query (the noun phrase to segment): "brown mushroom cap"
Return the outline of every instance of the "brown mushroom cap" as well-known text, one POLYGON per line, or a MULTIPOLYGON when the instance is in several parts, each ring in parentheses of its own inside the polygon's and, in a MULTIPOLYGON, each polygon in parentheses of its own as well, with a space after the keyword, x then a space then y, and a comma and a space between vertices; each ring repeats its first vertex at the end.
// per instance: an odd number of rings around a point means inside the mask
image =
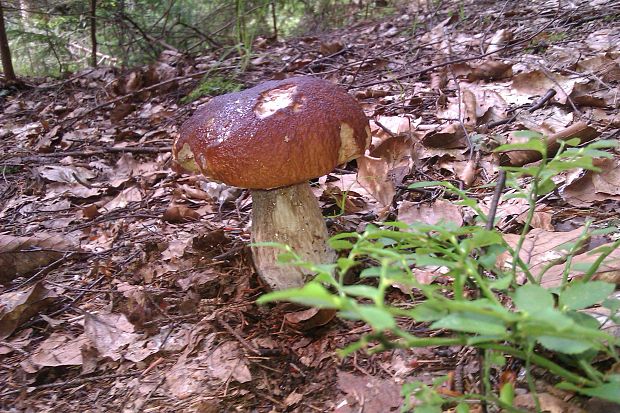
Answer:
POLYGON ((173 156, 180 166, 190 171, 201 172, 213 179, 237 187, 256 189, 268 189, 297 184, 327 174, 336 166, 361 156, 370 143, 370 130, 367 118, 356 100, 340 87, 329 82, 309 77, 296 77, 278 81, 269 81, 243 91, 215 97, 180 127, 180 135, 173 144, 173 156))

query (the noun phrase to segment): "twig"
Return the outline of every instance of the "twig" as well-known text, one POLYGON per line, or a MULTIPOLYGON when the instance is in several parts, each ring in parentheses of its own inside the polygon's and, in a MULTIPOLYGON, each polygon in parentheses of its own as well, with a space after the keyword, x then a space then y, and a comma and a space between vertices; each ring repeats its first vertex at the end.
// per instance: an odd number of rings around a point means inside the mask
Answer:
POLYGON ((262 355, 260 351, 256 349, 250 344, 233 329, 227 322, 223 320, 219 314, 215 314, 215 320, 226 330, 237 339, 238 342, 251 353, 257 356, 261 356, 262 355))
MULTIPOLYGON (((74 385, 81 385, 90 382, 102 380, 113 379, 123 377, 127 377, 139 375, 142 373, 140 372, 132 372, 128 373, 124 373, 105 375, 75 379, 57 383, 53 383, 45 384, 37 386, 29 386, 30 391, 42 390, 52 388, 62 387, 74 385)), ((4 397, 9 395, 21 393, 22 389, 17 390, 13 390, 2 393, 0 397, 4 397)))
MULTIPOLYGON (((66 157, 66 156, 77 157, 86 157, 111 153, 141 153, 152 154, 170 152, 172 148, 169 145, 164 147, 110 147, 92 150, 80 151, 70 151, 46 153, 35 156, 24 157, 14 156, 12 159, 16 159, 19 163, 42 161, 47 161, 47 158, 66 157)), ((0 167, 6 164, 4 162, 0 167)))
POLYGON ((496 184, 493 196, 487 217, 487 220, 485 228, 490 231, 494 228, 494 222, 496 215, 498 204, 503 191, 505 187, 506 177, 506 173, 504 170, 500 170, 498 174, 498 180, 496 184))

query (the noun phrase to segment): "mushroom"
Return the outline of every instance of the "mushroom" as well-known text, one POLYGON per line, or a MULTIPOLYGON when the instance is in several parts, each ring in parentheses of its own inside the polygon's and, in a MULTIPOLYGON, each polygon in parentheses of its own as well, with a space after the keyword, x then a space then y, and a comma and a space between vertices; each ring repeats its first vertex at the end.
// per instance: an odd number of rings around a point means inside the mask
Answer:
MULTIPOLYGON (((178 165, 189 171, 202 173, 211 179, 233 186, 250 189, 253 200, 251 238, 253 243, 274 242, 288 245, 306 261, 319 264, 334 262, 337 254, 327 246, 328 233, 320 207, 307 181, 330 173, 336 166, 362 156, 370 141, 370 130, 368 120, 357 101, 341 88, 327 81, 308 77, 295 77, 278 81, 268 81, 246 90, 214 97, 181 126, 179 135, 173 146, 173 156, 178 165)), ((302 286, 309 274, 307 269, 280 266, 276 260, 280 252, 277 248, 252 246, 252 253, 255 266, 260 277, 274 290, 302 286)))

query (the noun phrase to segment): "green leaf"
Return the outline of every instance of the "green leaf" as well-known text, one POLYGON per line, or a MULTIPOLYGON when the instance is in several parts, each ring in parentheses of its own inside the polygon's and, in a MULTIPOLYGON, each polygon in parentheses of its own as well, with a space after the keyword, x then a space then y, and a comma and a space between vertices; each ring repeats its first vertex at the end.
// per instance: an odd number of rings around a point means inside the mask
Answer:
POLYGON ((396 323, 392 315, 387 311, 380 307, 372 306, 361 305, 352 311, 357 311, 362 319, 366 322, 372 326, 375 331, 379 332, 383 331, 387 329, 391 329, 396 327, 396 323))
POLYGON ((431 302, 427 301, 423 303, 416 306, 412 309, 408 311, 409 316, 414 320, 419 322, 426 321, 435 321, 440 319, 446 315, 446 310, 442 308, 439 308, 431 302))
POLYGON ((614 148, 618 147, 619 144, 617 140, 600 140, 588 144, 586 148, 599 149, 614 148))
POLYGON ((599 303, 609 297, 615 291, 615 285, 601 281, 590 281, 585 283, 577 281, 570 283, 566 289, 560 294, 559 301, 561 308, 576 310, 583 309, 599 303))
POLYGON ((556 386, 561 389, 573 391, 591 397, 596 397, 616 403, 620 403, 620 382, 616 381, 602 384, 596 387, 582 388, 571 383, 565 382, 560 383, 556 386))
POLYGON ((535 139, 539 140, 543 138, 543 135, 539 132, 534 131, 530 130, 521 130, 519 131, 515 131, 513 135, 520 138, 535 139))
POLYGON ((342 287, 342 291, 348 295, 364 297, 369 298, 375 300, 377 299, 380 292, 377 288, 365 285, 351 285, 342 287))
POLYGON ((473 234, 473 235, 470 239, 474 247, 486 247, 492 245, 503 244, 503 239, 499 232, 495 231, 480 230, 473 234))
POLYGON ((530 313, 535 313, 548 308, 553 308, 554 304, 554 300, 552 295, 549 291, 538 285, 534 284, 526 284, 526 285, 519 287, 514 294, 513 300, 516 306, 521 310, 530 313))
MULTIPOLYGON (((539 323, 537 327, 539 327, 541 323, 554 331, 566 331, 575 326, 574 320, 569 316, 552 307, 548 307, 546 308, 542 308, 538 311, 528 313, 528 318, 532 321, 539 323)), ((524 323, 523 330, 528 333, 528 323, 524 323)))
POLYGON ((328 243, 331 248, 335 250, 346 250, 354 248, 354 244, 347 240, 341 239, 330 239, 329 238, 328 243))
POLYGON ((507 381, 501 386, 500 391, 500 400, 507 404, 508 405, 512 406, 514 401, 515 393, 514 385, 511 382, 507 381))
POLYGON ((340 297, 332 294, 324 287, 320 284, 315 282, 310 282, 303 287, 272 292, 262 296, 257 301, 258 304, 263 304, 275 301, 287 301, 309 306, 320 308, 332 308, 337 309, 341 307, 343 303, 340 297))
POLYGON ((506 290, 510 286, 513 279, 513 277, 509 275, 503 277, 489 282, 489 285, 491 289, 499 290, 502 291, 506 290))
POLYGON ((594 346, 589 342, 581 340, 558 337, 548 336, 541 336, 537 338, 537 341, 547 349, 561 353, 568 354, 577 354, 582 353, 592 348, 594 346))
POLYGON ((506 328, 499 319, 492 317, 474 313, 464 312, 462 313, 453 313, 435 322, 431 326, 431 328, 443 328, 457 331, 487 335, 506 335, 506 328))
POLYGON ((612 298, 608 298, 610 299, 607 299, 602 302, 602 306, 608 309, 609 309, 611 314, 615 314, 620 308, 620 299, 612 298))
POLYGON ((455 411, 457 413, 470 413, 470 410, 468 404, 462 402, 457 405, 455 411))
POLYGON ((529 150, 538 152, 542 154, 546 153, 546 148, 541 140, 537 139, 531 139, 530 141, 523 143, 517 143, 501 145, 494 150, 494 152, 503 152, 520 150, 529 150))

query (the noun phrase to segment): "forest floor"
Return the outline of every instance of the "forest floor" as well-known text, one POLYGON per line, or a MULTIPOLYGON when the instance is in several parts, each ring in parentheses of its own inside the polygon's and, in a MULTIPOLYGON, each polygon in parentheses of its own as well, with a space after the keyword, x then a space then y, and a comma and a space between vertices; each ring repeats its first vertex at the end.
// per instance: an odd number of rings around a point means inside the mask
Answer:
MULTIPOLYGON (((0 97, 0 411, 13 412, 79 411, 84 412, 384 412, 400 410, 402 383, 417 380, 429 383, 438 376, 452 375, 451 391, 477 391, 479 384, 477 356, 467 347, 433 347, 340 357, 335 352, 371 330, 363 323, 336 318, 324 325, 292 304, 258 306, 254 301, 267 290, 254 271, 248 246, 251 200, 247 192, 171 171, 170 147, 181 123, 210 98, 205 96, 185 105, 181 101, 208 72, 207 87, 251 86, 265 80, 310 74, 342 84, 361 102, 372 123, 373 141, 371 156, 350 165, 320 179, 315 187, 331 233, 362 230, 368 223, 388 220, 472 223, 471 213, 443 197, 441 190, 411 191, 406 187, 414 181, 447 180, 467 189, 484 204, 490 202, 499 163, 491 148, 513 138, 511 131, 529 129, 549 135, 586 135, 593 139, 618 139, 620 124, 618 85, 620 78, 620 2, 578 1, 463 1, 438 10, 413 6, 384 17, 375 16, 335 31, 274 42, 259 38, 248 62, 235 55, 219 60, 215 54, 192 58, 166 51, 153 65, 122 72, 109 68, 85 70, 63 79, 27 79, 28 88, 2 90, 0 97)), ((559 190, 540 200, 532 224, 541 238, 569 241, 589 217, 597 225, 620 223, 620 155, 602 164, 603 174, 566 173, 558 179, 559 190)), ((537 376, 537 387, 548 411, 612 412, 614 407, 552 388, 553 377, 537 376)), ((527 206, 521 198, 500 201, 497 227, 506 235, 519 233, 527 206)), ((518 370, 517 405, 526 410, 533 405, 518 370)), ((541 262, 550 245, 532 239, 530 255, 541 262)), ((411 300, 409 293, 395 288, 389 293, 392 300, 411 300)), ((419 273, 420 281, 443 282, 427 273, 419 273)))

